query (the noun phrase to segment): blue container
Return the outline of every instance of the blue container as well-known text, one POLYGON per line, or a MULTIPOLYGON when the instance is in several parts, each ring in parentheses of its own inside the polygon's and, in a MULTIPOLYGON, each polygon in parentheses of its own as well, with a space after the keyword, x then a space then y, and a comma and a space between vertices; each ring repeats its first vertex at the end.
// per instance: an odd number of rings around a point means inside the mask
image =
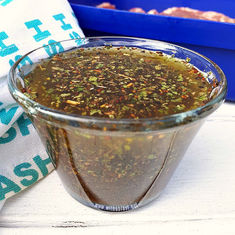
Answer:
POLYGON ((95 6, 104 1, 101 0, 70 0, 70 3, 81 26, 85 31, 89 30, 89 32, 96 31, 96 35, 103 35, 104 33, 110 35, 122 35, 156 39, 174 43, 196 51, 208 57, 220 66, 224 72, 228 80, 228 89, 227 100, 231 101, 235 101, 235 80, 234 76, 235 72, 235 24, 201 20, 145 14, 128 12, 129 8, 140 7, 147 11, 154 8, 160 12, 167 8, 175 6, 182 7, 188 7, 205 11, 215 11, 226 14, 228 16, 235 18, 235 1, 231 0, 216 1, 212 0, 196 0, 192 1, 184 0, 160 0, 156 1, 152 0, 109 0, 110 4, 115 4, 118 10, 113 10, 96 8, 95 6))

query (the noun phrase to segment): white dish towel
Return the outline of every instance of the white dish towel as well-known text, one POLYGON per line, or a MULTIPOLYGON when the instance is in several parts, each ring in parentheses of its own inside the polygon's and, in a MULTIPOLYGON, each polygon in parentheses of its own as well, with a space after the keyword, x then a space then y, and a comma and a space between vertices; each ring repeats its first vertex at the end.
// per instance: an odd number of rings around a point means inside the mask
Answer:
MULTIPOLYGON (((34 49, 47 44, 66 39, 84 37, 83 33, 67 0, 0 0, 0 209, 6 199, 32 185, 53 170, 53 166, 32 124, 23 112, 22 108, 18 106, 9 93, 7 83, 7 74, 13 63, 26 53, 34 49)), ((30 57, 28 57, 25 63, 30 63, 30 57)))

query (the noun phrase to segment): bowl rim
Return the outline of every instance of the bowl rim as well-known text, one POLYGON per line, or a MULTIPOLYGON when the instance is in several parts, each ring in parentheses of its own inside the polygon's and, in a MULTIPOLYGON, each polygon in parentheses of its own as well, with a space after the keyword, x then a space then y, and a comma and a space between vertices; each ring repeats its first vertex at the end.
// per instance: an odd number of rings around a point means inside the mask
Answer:
MULTIPOLYGON (((170 43, 162 41, 143 38, 134 37, 118 36, 97 36, 95 37, 89 37, 70 39, 63 40, 50 44, 39 47, 27 53, 14 63, 10 70, 8 74, 8 87, 11 94, 14 99, 21 105, 24 100, 29 106, 36 110, 32 113, 42 114, 43 118, 48 119, 48 121, 52 117, 60 121, 79 122, 88 124, 89 123, 95 123, 107 125, 109 124, 113 125, 117 125, 121 124, 128 125, 132 124, 135 125, 147 123, 146 124, 164 124, 165 127, 170 127, 175 126, 171 123, 178 123, 176 125, 185 124, 185 120, 190 119, 190 117, 195 117, 190 122, 204 117, 208 115, 213 111, 218 108, 219 104, 223 102, 225 98, 227 91, 227 81, 225 76, 221 68, 215 63, 208 58, 201 54, 192 50, 170 43), (161 117, 144 118, 134 119, 114 119, 97 117, 89 116, 85 116, 74 114, 69 114, 64 111, 61 111, 50 108, 32 100, 22 93, 17 87, 15 80, 16 70, 21 61, 34 52, 43 48, 49 45, 70 41, 83 40, 88 40, 107 39, 114 39, 118 41, 125 40, 130 39, 128 40, 148 41, 152 43, 158 43, 186 51, 192 53, 197 56, 202 58, 211 64, 215 68, 218 73, 220 77, 220 82, 221 88, 217 94, 208 102, 206 104, 195 109, 189 110, 187 111, 161 117)), ((76 46, 76 48, 82 47, 82 45, 76 46)))

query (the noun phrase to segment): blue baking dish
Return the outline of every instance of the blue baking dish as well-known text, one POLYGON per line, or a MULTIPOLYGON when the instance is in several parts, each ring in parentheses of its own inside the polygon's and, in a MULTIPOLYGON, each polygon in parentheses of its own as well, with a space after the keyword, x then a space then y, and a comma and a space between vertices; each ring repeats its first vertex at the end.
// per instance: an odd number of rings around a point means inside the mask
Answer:
POLYGON ((190 7, 195 9, 207 11, 211 10, 226 14, 228 16, 235 18, 235 1, 231 0, 218 1, 214 0, 160 0, 156 1, 152 0, 109 0, 110 3, 115 5, 118 10, 102 9, 94 7, 104 1, 100 0, 69 0, 77 18, 78 18, 80 25, 85 31, 89 30, 89 32, 95 31, 97 35, 107 34, 110 35, 122 35, 156 39, 174 43, 194 50, 208 57, 220 66, 224 72, 228 80, 228 89, 227 100, 231 101, 235 101, 235 80, 234 76, 235 72, 235 24, 184 18, 163 16, 128 12, 129 8, 140 7, 147 11, 154 8, 160 12, 169 7, 177 6, 190 7))

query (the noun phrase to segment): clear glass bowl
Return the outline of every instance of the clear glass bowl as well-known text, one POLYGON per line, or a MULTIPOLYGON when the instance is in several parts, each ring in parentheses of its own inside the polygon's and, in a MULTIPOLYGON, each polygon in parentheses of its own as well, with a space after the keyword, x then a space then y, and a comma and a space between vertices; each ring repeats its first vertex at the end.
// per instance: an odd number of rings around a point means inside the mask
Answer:
POLYGON ((168 182, 190 143, 206 117, 217 109, 224 100, 227 89, 226 79, 220 68, 214 63, 200 54, 172 44, 152 40, 123 37, 97 37, 62 41, 55 44, 37 49, 29 53, 16 62, 9 73, 9 90, 16 101, 20 104, 31 119, 48 153, 52 160, 65 188, 75 199, 93 208, 111 211, 122 211, 137 208, 144 205, 157 198, 168 182), (154 51, 161 51, 166 54, 182 59, 191 58, 190 63, 208 75, 209 81, 211 75, 217 78, 219 84, 210 101, 203 106, 193 110, 161 118, 141 119, 137 120, 125 119, 120 120, 71 115, 40 105, 27 97, 20 91, 24 84, 24 76, 32 70, 42 59, 49 58, 48 49, 55 53, 57 48, 67 51, 80 47, 98 47, 110 44, 116 46, 136 47, 154 51), (32 65, 19 66, 23 64, 27 56, 33 61, 32 65))

